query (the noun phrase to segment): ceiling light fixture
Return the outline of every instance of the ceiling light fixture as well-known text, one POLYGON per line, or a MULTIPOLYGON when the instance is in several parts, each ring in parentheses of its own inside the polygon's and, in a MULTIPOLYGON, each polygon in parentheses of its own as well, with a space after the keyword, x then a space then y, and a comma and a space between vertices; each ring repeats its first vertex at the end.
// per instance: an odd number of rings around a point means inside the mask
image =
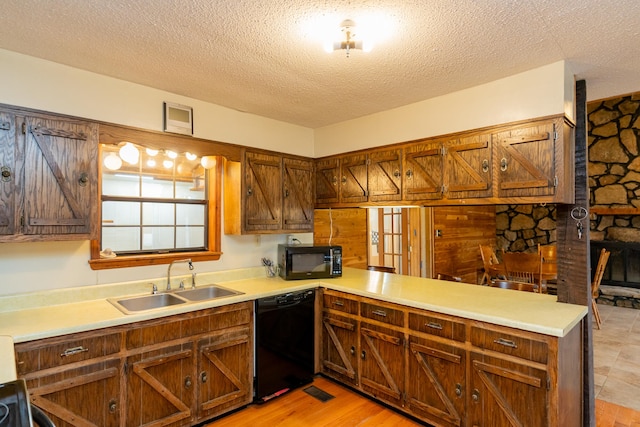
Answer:
POLYGON ((329 53, 336 50, 346 50, 346 54, 347 58, 350 57, 350 51, 353 49, 363 50, 364 52, 368 52, 372 50, 372 44, 368 42, 356 37, 356 33, 354 31, 356 25, 354 21, 350 19, 345 19, 340 25, 342 34, 344 39, 340 41, 335 41, 331 44, 325 45, 325 50, 329 53))

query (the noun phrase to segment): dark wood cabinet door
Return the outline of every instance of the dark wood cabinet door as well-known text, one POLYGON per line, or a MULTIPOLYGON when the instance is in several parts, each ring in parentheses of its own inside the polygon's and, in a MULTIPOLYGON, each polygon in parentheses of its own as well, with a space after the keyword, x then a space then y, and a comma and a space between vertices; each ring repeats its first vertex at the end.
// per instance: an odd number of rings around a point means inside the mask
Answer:
POLYGON ((325 313, 323 317, 322 346, 321 352, 322 368, 323 373, 345 383, 352 385, 358 385, 358 380, 357 372, 358 366, 358 348, 357 321, 353 319, 348 318, 325 313))
POLYGON ((403 393, 405 385, 405 358, 404 333, 366 323, 360 323, 360 338, 361 342, 360 355, 360 364, 361 372, 360 384, 362 390, 381 400, 397 406, 403 406, 403 393))
POLYGON ((314 166, 312 161, 293 159, 284 157, 283 162, 283 229, 294 231, 313 231, 314 191, 313 181, 314 177, 314 166))
POLYGON ((550 120, 514 128, 494 135, 497 151, 496 159, 498 179, 498 197, 525 197, 554 195, 557 183, 555 168, 556 156, 562 153, 556 153, 557 130, 554 121, 550 120))
POLYGON ((368 176, 367 159, 367 154, 360 154, 356 155, 351 155, 340 158, 340 189, 339 191, 341 203, 366 202, 368 197, 367 176, 368 176))
POLYGON ((315 180, 316 204, 338 203, 339 199, 339 188, 340 162, 338 158, 333 158, 329 159, 323 159, 315 161, 315 180))
POLYGON ((492 196, 492 167, 491 144, 491 135, 486 134, 462 138, 445 143, 445 191, 448 198, 483 198, 492 196))
POLYGON ((193 383, 195 375, 193 351, 193 343, 187 343, 170 346, 128 357, 126 362, 127 382, 127 409, 126 426, 130 427, 137 426, 154 427, 191 425, 194 418, 192 411, 193 403, 193 383))
POLYGON ((483 426, 508 427, 517 426, 540 427, 549 425, 549 405, 548 376, 546 370, 537 368, 525 363, 494 357, 472 352, 470 358, 471 377, 468 386, 468 392, 471 397, 468 409, 469 426, 483 426))
POLYGON ((16 163, 17 161, 18 148, 16 142, 15 116, 13 114, 0 110, 0 235, 11 235, 15 233, 16 227, 16 220, 15 216, 16 204, 16 180, 18 175, 16 171, 18 168, 16 163))
POLYGON ((368 187, 369 195, 369 201, 390 201, 401 200, 402 196, 402 150, 398 149, 392 150, 376 151, 369 153, 368 187))
POLYGON ((253 354, 251 332, 249 326, 230 331, 228 330, 217 335, 200 341, 198 345, 197 376, 197 419, 208 419, 251 402, 253 391, 252 385, 253 377, 253 354))
POLYGON ((244 221, 244 230, 249 231, 261 231, 278 230, 282 228, 282 164, 280 156, 250 152, 246 152, 244 170, 244 196, 245 200, 244 221))
POLYGON ((81 235, 93 239, 97 238, 98 142, 97 138, 98 128, 97 124, 68 119, 51 119, 27 117, 24 121, 25 149, 24 178, 24 234, 33 235, 81 235))
POLYGON ((404 165, 403 186, 404 200, 430 200, 441 199, 443 195, 443 146, 441 141, 426 143, 416 143, 405 149, 404 156, 404 165))
POLYGON ((466 380, 466 351, 461 348, 426 339, 410 336, 409 341, 408 374, 409 381, 406 392, 408 410, 420 418, 437 425, 451 427, 464 425, 465 418, 466 380))

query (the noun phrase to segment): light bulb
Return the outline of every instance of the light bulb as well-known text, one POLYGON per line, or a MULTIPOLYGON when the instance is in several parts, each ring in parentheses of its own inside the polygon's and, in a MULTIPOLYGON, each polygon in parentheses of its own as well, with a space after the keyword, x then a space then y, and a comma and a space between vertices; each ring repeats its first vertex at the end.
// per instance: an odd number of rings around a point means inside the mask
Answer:
POLYGON ((172 168, 173 166, 173 161, 169 160, 164 160, 163 162, 163 166, 168 169, 172 168))
POLYGON ((152 168, 156 166, 156 161, 154 159, 150 159, 148 160, 147 161, 147 166, 152 168))
POLYGON ((134 165, 138 163, 139 157, 139 151, 132 143, 128 142, 123 146, 119 150, 119 154, 122 159, 128 163, 134 165))
POLYGON ((187 151, 185 155, 188 160, 193 161, 197 158, 197 155, 193 154, 187 151))
POLYGON ((146 148, 146 153, 150 156, 156 156, 159 152, 159 150, 154 149, 146 148))
POLYGON ((177 158, 177 153, 173 151, 169 150, 167 150, 165 154, 171 159, 173 159, 177 158))
POLYGON ((107 169, 112 170, 117 170, 121 168, 122 164, 122 160, 116 154, 112 152, 104 159, 104 165, 107 169))
POLYGON ((201 165, 206 169, 211 169, 215 167, 216 165, 216 157, 214 156, 203 156, 201 159, 201 165))

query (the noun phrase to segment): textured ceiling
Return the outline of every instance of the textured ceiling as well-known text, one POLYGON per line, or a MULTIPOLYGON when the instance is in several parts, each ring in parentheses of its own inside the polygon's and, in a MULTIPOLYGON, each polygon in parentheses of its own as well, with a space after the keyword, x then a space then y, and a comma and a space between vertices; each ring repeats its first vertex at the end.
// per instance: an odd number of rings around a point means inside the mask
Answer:
POLYGON ((565 59, 578 78, 586 80, 589 100, 640 91, 640 3, 636 0, 307 0, 2 0, 0 19, 0 48, 14 51, 221 105, 234 109, 313 128, 367 115, 484 83, 565 59), (362 35, 368 22, 375 21, 373 35, 379 37, 372 52, 353 51, 348 59, 343 51, 326 53, 315 28, 328 23, 333 30, 346 18, 354 19, 362 35))

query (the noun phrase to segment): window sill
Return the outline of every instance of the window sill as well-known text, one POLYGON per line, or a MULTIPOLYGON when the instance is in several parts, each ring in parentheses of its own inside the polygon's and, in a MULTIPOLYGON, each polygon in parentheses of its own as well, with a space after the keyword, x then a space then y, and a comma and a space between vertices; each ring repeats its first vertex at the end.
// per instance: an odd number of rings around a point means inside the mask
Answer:
POLYGON ((108 259, 93 259, 89 260, 89 264, 92 270, 100 270, 120 268, 168 264, 173 261, 189 258, 194 262, 207 261, 218 261, 223 252, 180 252, 182 253, 159 254, 128 256, 119 257, 108 259))

